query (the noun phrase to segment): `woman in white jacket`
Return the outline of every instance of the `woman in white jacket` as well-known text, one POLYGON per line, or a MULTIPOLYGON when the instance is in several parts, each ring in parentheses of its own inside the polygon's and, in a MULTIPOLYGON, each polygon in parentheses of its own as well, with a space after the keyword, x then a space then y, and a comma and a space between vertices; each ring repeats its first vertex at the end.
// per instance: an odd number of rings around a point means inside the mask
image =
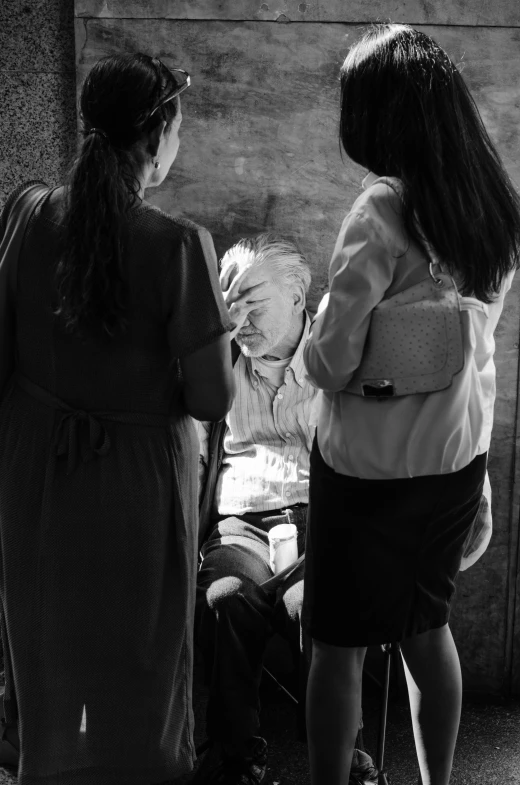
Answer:
POLYGON ((429 36, 402 25, 376 25, 350 50, 341 72, 341 142, 349 157, 369 170, 362 192, 343 222, 329 269, 330 292, 321 303, 304 356, 310 378, 324 393, 312 457, 303 624, 314 640, 307 709, 312 785, 346 784, 360 715, 361 675, 366 646, 400 640, 410 696, 415 738, 423 785, 448 785, 460 716, 461 678, 458 656, 448 624, 450 605, 465 540, 480 503, 491 433, 495 392, 494 332, 520 256, 520 202, 500 162, 460 73, 445 53, 429 36), (388 378, 377 387, 353 382, 363 360, 373 311, 383 301, 429 278, 431 260, 454 279, 460 298, 464 364, 446 389, 399 395, 388 378))

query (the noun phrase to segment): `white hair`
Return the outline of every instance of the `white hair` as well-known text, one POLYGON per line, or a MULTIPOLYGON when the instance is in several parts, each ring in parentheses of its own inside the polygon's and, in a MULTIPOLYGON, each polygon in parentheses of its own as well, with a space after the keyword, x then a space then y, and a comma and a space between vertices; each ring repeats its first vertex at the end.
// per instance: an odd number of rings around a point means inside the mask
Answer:
POLYGON ((280 280, 289 285, 295 281, 299 282, 307 294, 311 283, 311 272, 308 262, 293 242, 270 233, 266 232, 250 238, 242 238, 225 253, 221 261, 221 269, 223 273, 232 266, 237 266, 239 270, 247 266, 257 266, 268 264, 280 280))

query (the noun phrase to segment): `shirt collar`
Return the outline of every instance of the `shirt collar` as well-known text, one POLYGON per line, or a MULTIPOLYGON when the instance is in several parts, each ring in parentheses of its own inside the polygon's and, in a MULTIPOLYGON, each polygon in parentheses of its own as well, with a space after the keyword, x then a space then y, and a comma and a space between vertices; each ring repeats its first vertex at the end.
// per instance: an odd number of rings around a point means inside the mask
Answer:
MULTIPOLYGON (((303 355, 304 348, 309 336, 311 320, 307 311, 305 311, 305 322, 303 332, 300 341, 288 367, 293 371, 294 378, 300 387, 304 387, 306 383, 306 369, 304 364, 303 355)), ((255 357, 246 357, 242 355, 246 361, 247 366, 251 376, 257 376, 259 372, 258 365, 255 357)))
POLYGON ((368 188, 377 180, 381 178, 380 177, 372 172, 370 171, 363 180, 362 183, 362 188, 366 190, 368 188))

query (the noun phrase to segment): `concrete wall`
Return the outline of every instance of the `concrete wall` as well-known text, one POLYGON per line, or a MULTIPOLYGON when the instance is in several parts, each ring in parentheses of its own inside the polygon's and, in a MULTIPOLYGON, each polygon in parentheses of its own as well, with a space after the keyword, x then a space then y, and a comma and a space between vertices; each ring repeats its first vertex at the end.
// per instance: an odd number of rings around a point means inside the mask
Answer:
MULTIPOLYGON (((312 262, 315 280, 311 301, 315 302, 325 286, 330 255, 342 217, 358 193, 362 171, 340 159, 337 141, 338 66, 360 25, 376 18, 410 22, 436 37, 457 62, 464 61, 465 74, 488 127, 514 180, 520 186, 520 6, 517 1, 443 0, 436 2, 384 0, 303 4, 294 0, 149 0, 145 3, 131 0, 76 0, 76 61, 78 84, 97 58, 109 52, 144 50, 192 72, 193 85, 183 98, 184 125, 181 134, 181 153, 168 179, 150 200, 171 212, 183 212, 212 230, 219 253, 243 234, 269 227, 296 237, 312 262)), ((518 534, 520 437, 518 430, 518 357, 520 281, 518 275, 497 333, 498 389, 494 435, 490 459, 495 533, 488 552, 476 566, 460 576, 453 623, 468 688, 498 692, 520 691, 520 626, 518 534)), ((51 184, 58 182, 69 164, 75 145, 73 2, 65 0, 1 0, 0 15, 0 203, 12 187, 27 178, 39 177, 51 184)))
MULTIPOLYGON (((328 263, 341 220, 359 192, 362 170, 340 158, 337 137, 339 84, 338 71, 349 42, 356 37, 360 24, 379 18, 412 23, 434 36, 463 68, 484 119, 513 179, 520 186, 520 6, 513 0, 499 0, 493 4, 447 0, 435 4, 412 0, 406 4, 383 0, 371 4, 358 0, 308 4, 288 0, 231 2, 150 0, 146 3, 111 0, 76 0, 76 47, 78 86, 97 58, 110 53, 141 50, 161 57, 167 64, 181 66, 192 74, 192 87, 183 96, 183 122, 180 154, 162 189, 149 195, 152 201, 170 212, 186 213, 212 231, 219 254, 242 235, 269 228, 296 238, 313 265, 312 306, 326 286, 328 263)), ((493 486, 495 535, 486 557, 460 578, 453 620, 468 689, 507 692, 514 682, 520 692, 518 640, 520 630, 515 585, 518 580, 518 485, 514 485, 517 440, 519 301, 520 279, 518 275, 497 334, 498 397, 490 470, 493 486)))

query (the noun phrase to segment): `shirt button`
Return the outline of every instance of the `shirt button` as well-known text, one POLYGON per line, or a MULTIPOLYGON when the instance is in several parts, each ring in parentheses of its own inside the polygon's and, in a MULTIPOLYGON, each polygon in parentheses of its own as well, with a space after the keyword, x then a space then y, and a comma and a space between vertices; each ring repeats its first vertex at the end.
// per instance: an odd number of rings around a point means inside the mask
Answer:
POLYGON ((292 436, 291 435, 290 432, 286 432, 285 436, 288 437, 292 436))
POLYGON ((287 497, 290 497, 291 496, 291 492, 289 491, 287 491, 286 494, 287 497))
POLYGON ((283 399, 283 394, 280 393, 276 396, 280 399, 283 399))
POLYGON ((293 455, 289 455, 288 458, 290 461, 294 460, 294 456, 293 455))

